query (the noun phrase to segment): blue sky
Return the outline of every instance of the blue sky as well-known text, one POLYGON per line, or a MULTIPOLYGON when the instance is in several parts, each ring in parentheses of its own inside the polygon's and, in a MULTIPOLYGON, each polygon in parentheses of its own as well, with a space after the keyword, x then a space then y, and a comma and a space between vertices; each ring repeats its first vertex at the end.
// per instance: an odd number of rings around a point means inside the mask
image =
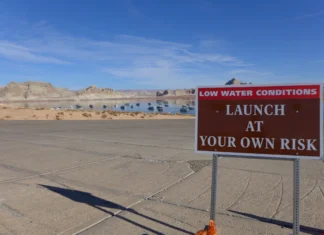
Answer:
POLYGON ((255 1, 227 0, 222 1, 202 0, 107 0, 103 1, 63 0, 48 1, 34 0, 23 1, 11 0, 0 0, 0 85, 4 85, 11 81, 47 81, 57 86, 78 89, 94 84, 100 87, 110 87, 116 89, 134 89, 149 88, 156 89, 193 87, 197 85, 219 85, 234 77, 247 82, 259 83, 324 82, 324 0, 289 0, 255 1))

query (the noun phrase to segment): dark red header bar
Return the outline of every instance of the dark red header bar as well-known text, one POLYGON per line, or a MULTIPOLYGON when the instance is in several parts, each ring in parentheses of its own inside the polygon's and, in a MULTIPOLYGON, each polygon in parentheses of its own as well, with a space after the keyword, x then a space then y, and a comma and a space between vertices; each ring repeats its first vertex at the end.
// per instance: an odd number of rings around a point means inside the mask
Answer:
POLYGON ((321 97, 320 91, 321 85, 283 85, 281 86, 262 86, 240 87, 224 87, 198 88, 197 96, 199 100, 228 100, 259 99, 312 99, 321 97))

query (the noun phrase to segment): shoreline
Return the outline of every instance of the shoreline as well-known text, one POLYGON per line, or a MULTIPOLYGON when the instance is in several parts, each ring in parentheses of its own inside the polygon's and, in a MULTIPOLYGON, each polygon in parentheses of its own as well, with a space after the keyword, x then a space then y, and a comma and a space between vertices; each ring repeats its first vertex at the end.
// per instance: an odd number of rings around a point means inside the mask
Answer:
POLYGON ((132 96, 128 97, 117 97, 113 98, 113 97, 108 98, 90 99, 72 99, 74 98, 68 99, 43 99, 45 100, 38 99, 32 100, 34 99, 28 100, 0 100, 0 104, 21 103, 37 103, 46 102, 50 103, 61 102, 75 102, 96 101, 100 101, 129 100, 174 100, 178 99, 185 100, 191 100, 195 99, 195 95, 188 95, 184 96, 153 96, 145 97, 141 96, 137 97, 132 96))
POLYGON ((154 120, 177 119, 193 119, 196 117, 194 115, 182 114, 177 113, 177 114, 152 113, 138 112, 124 112, 108 110, 104 111, 78 110, 56 110, 41 108, 37 108, 33 109, 29 108, 17 108, 9 106, 0 105, 0 120, 58 120, 56 121, 63 120, 154 120))

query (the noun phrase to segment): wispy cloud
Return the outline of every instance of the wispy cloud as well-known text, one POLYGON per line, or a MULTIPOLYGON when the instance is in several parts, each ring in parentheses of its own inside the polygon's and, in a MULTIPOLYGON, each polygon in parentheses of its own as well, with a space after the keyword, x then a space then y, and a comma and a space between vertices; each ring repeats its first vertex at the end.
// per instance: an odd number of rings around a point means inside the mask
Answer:
POLYGON ((311 13, 303 15, 296 17, 296 19, 300 19, 311 18, 320 16, 324 15, 324 11, 320 11, 322 12, 311 13))
MULTIPOLYGON (((0 38, 0 56, 11 60, 35 63, 66 64, 70 63, 74 65, 82 64, 91 65, 98 68, 110 78, 125 79, 138 84, 145 84, 155 87, 180 87, 193 86, 204 83, 213 84, 226 80, 225 73, 228 69, 239 68, 245 68, 251 66, 242 60, 232 55, 226 55, 218 53, 214 50, 208 53, 203 53, 199 51, 199 47, 186 43, 167 41, 129 35, 118 35, 108 40, 96 40, 89 38, 78 37, 61 33, 55 30, 44 20, 35 24, 30 24, 28 30, 20 30, 19 35, 5 33, 12 37, 0 38), (216 71, 219 76, 215 79, 216 71)), ((205 42, 205 45, 212 44, 212 42, 205 42)))
POLYGON ((130 0, 126 0, 126 7, 131 15, 137 17, 135 16, 140 16, 142 15, 138 7, 136 7, 134 3, 130 0))
POLYGON ((200 47, 207 48, 211 48, 216 46, 220 44, 220 41, 218 40, 201 40, 200 43, 200 47))
POLYGON ((234 75, 243 75, 247 74, 251 75, 251 74, 264 76, 266 75, 270 75, 273 73, 267 72, 261 72, 256 70, 248 69, 234 69, 236 70, 231 70, 229 73, 229 74, 234 75))
POLYGON ((0 57, 3 57, 12 60, 28 62, 39 63, 45 63, 62 64, 66 64, 69 62, 53 57, 47 56, 43 56, 38 54, 32 53, 30 49, 27 48, 17 44, 5 41, 0 41, 0 57))
POLYGON ((316 60, 314 61, 309 61, 312 63, 324 63, 324 60, 316 60))

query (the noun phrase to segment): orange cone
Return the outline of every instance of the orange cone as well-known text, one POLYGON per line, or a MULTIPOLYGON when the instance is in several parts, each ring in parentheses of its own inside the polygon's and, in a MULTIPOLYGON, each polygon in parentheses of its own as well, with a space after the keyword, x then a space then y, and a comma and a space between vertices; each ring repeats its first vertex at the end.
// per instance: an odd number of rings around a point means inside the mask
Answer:
POLYGON ((217 235, 217 230, 215 224, 213 220, 210 220, 209 225, 207 229, 208 230, 201 230, 196 233, 196 235, 217 235))

